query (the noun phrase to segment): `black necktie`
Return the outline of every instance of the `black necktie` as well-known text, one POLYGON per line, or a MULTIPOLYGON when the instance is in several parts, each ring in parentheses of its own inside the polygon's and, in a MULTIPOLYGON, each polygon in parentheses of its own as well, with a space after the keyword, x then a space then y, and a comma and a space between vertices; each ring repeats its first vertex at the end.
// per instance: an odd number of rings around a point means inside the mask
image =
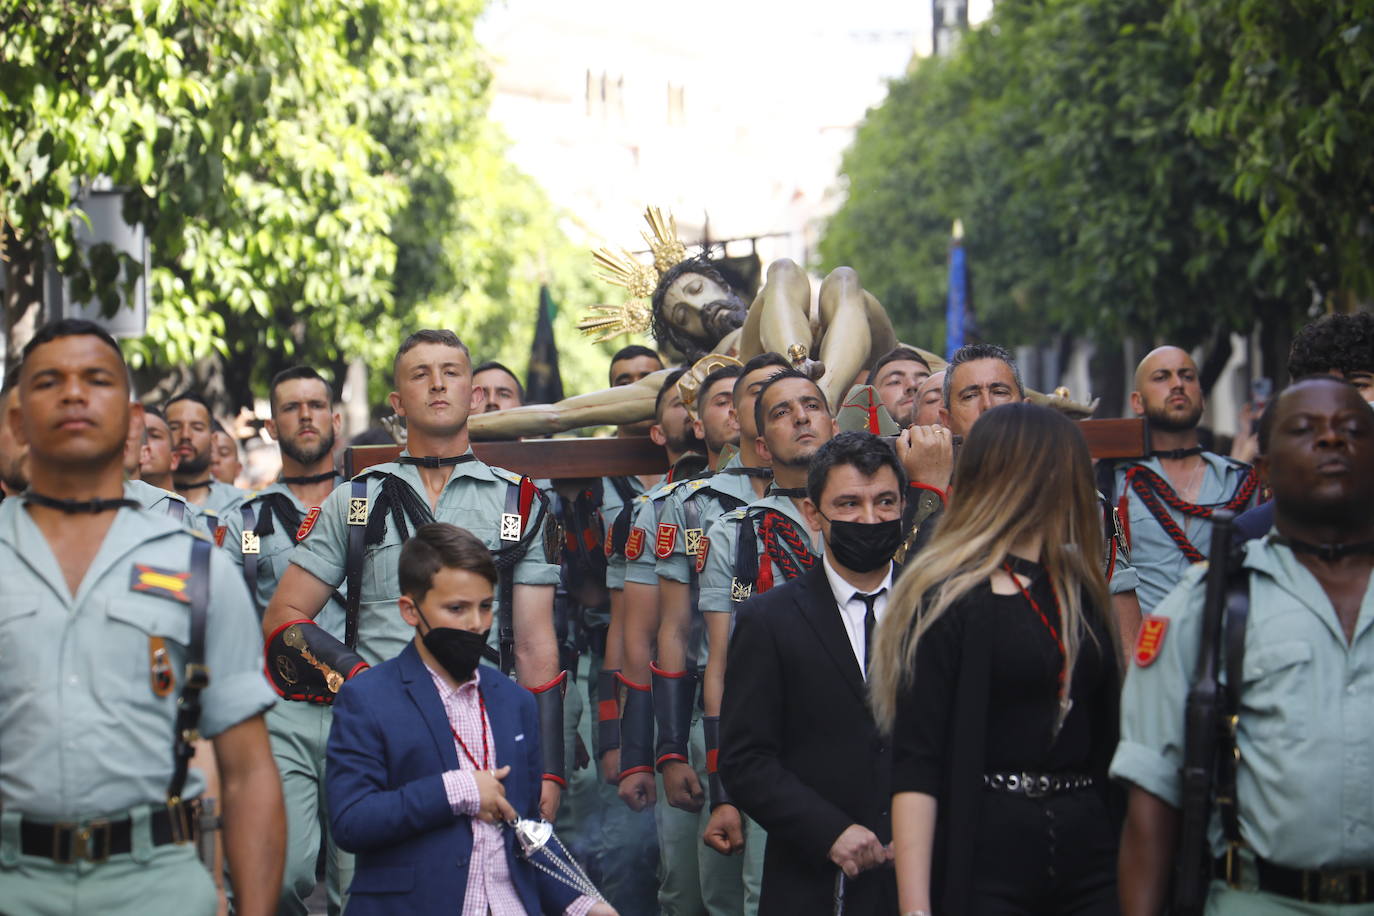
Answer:
POLYGON ((864 645, 863 670, 866 676, 869 669, 873 632, 876 621, 874 606, 878 597, 886 593, 886 587, 872 594, 866 594, 856 591, 852 597, 863 602, 866 608, 863 623, 865 640, 864 645))

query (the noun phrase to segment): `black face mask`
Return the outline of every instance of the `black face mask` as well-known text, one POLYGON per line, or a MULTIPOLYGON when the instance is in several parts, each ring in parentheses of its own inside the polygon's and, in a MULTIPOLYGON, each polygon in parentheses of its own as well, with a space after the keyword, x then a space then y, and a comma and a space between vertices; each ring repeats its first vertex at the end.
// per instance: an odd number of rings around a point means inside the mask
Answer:
POLYGON ((487 642, 489 631, 476 632, 449 627, 437 628, 429 625, 417 608, 417 613, 429 629, 421 637, 426 648, 435 659, 456 681, 463 682, 471 679, 479 662, 487 653, 487 642))
POLYGON ((873 571, 888 563, 902 542, 903 533, 900 519, 871 523, 830 520, 831 529, 826 547, 837 563, 850 570, 861 573, 873 571))

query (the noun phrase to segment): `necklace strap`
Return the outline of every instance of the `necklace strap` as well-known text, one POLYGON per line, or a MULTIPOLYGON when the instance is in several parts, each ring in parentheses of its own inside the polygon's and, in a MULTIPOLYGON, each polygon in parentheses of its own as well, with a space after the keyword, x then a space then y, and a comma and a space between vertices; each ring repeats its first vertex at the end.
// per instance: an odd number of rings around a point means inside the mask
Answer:
POLYGON ((283 477, 279 478, 279 482, 289 485, 310 485, 320 483, 329 480, 336 479, 338 476, 333 469, 314 475, 287 477, 283 477))
POLYGON ((209 477, 203 481, 188 484, 174 483, 177 490, 192 490, 211 487, 213 483, 213 477, 209 477))
POLYGON ((122 508, 140 509, 141 505, 136 501, 122 498, 116 499, 100 499, 84 500, 60 499, 28 490, 23 495, 24 499, 35 504, 60 511, 67 514, 97 514, 122 508))
POLYGON ((461 455, 448 457, 428 456, 401 456, 396 460, 401 464, 434 469, 442 467, 453 466, 478 460, 473 453, 469 452, 461 455))
POLYGON ((807 498, 807 491, 805 487, 786 488, 775 486, 769 489, 766 495, 790 498, 807 498))
POLYGON ((491 770, 491 765, 486 710, 484 697, 479 686, 478 690, 479 716, 482 740, 483 760, 480 769, 474 756, 455 726, 450 721, 450 729, 459 746, 472 765, 474 769, 491 770))
POLYGON ((1291 550, 1316 556, 1328 562, 1333 562, 1348 556, 1364 554, 1374 554, 1374 541, 1334 544, 1316 544, 1282 536, 1274 535, 1274 541, 1287 547, 1291 550))
POLYGON ((767 479, 771 479, 773 475, 771 468, 761 467, 751 467, 740 465, 723 469, 718 472, 720 474, 746 476, 754 478, 767 479))
POLYGON ((1177 460, 1202 454, 1204 450, 1200 445, 1192 447, 1167 450, 1157 450, 1151 451, 1150 455, 1155 458, 1177 460))

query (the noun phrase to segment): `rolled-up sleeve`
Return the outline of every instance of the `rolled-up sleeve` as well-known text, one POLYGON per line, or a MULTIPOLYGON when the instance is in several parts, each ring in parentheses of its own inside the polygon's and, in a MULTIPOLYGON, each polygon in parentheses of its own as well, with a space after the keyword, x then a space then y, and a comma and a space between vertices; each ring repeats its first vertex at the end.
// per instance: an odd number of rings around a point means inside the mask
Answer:
POLYGON ((240 571, 222 550, 211 551, 211 596, 206 625, 206 662, 211 678, 202 698, 203 710, 199 727, 205 737, 212 738, 233 726, 265 711, 275 703, 276 697, 263 674, 263 649, 261 628, 240 571))
POLYGON ((1133 784, 1177 808, 1181 803, 1181 769, 1184 758, 1186 700, 1191 677, 1199 648, 1206 565, 1192 566, 1171 594, 1146 619, 1139 639, 1154 639, 1151 630, 1158 632, 1159 643, 1153 654, 1140 651, 1140 641, 1130 657, 1121 700, 1121 737, 1110 768, 1111 777, 1133 784))

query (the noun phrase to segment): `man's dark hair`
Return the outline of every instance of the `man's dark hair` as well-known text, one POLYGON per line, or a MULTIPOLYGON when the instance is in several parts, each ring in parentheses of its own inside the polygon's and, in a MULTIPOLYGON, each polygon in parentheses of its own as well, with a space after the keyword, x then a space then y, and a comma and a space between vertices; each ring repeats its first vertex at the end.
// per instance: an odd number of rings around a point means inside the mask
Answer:
POLYGON ((906 475, 893 447, 875 435, 864 431, 849 431, 840 433, 820 447, 811 460, 807 481, 807 495, 818 507, 831 470, 838 466, 852 466, 865 477, 871 478, 884 466, 891 468, 896 476, 899 494, 904 494, 906 486, 906 475))
POLYGON ((498 370, 510 376, 515 384, 518 397, 522 405, 525 401, 525 389, 519 378, 513 371, 503 364, 494 360, 487 360, 482 363, 473 369, 473 376, 481 372, 491 370, 498 370))
POLYGON ((898 345, 884 354, 875 362, 868 375, 868 385, 876 385, 881 370, 889 363, 899 361, 914 361, 926 367, 927 371, 931 370, 929 363, 918 352, 911 348, 903 345, 898 345))
POLYGON ((1300 330, 1294 339, 1289 353, 1288 368, 1290 379, 1294 380, 1338 370, 1344 375, 1360 372, 1374 372, 1374 313, 1361 312, 1349 314, 1330 314, 1310 323, 1300 330))
MULTIPOLYGON (((728 363, 713 370, 704 377, 697 392, 696 411, 698 417, 711 388, 723 379, 733 379, 738 380, 743 374, 742 367, 728 363)), ((734 387, 732 383, 732 396, 734 387)))
POLYGON ((676 387, 677 383, 687 371, 685 367, 673 370, 665 379, 664 383, 657 393, 655 402, 654 417, 656 422, 661 420, 660 414, 663 402, 670 392, 676 387))
MULTIPOLYGON (((209 401, 199 393, 192 390, 185 390, 166 400, 161 407, 164 416, 173 404, 183 401, 187 401, 201 405, 206 411, 212 422, 212 433, 219 422, 214 419, 214 413, 209 401)), ((221 426, 218 431, 223 431, 221 426)))
POLYGON ((413 348, 422 344, 437 344, 462 350, 471 365, 471 355, 467 347, 453 331, 446 329, 421 329, 410 334, 399 347, 393 360, 393 380, 396 380, 396 372, 400 359, 413 348))
POLYGON ((651 332, 659 345, 668 347, 682 354, 689 364, 705 356, 717 342, 692 337, 674 326, 662 313, 666 291, 682 275, 692 273, 700 275, 716 283, 728 292, 733 292, 733 288, 729 282, 712 264, 711 260, 702 254, 681 261, 661 275, 651 300, 651 332))
POLYGON ((395 440, 391 433, 381 426, 375 426, 364 430, 353 436, 349 441, 349 446, 386 445, 395 445, 395 440))
POLYGON ((1003 347, 993 344, 980 343, 966 345, 958 349, 949 359, 943 381, 943 397, 945 409, 949 409, 951 405, 952 384, 956 368, 965 363, 983 359, 994 359, 1002 361, 1011 368, 1019 397, 1024 398, 1025 392, 1019 370, 1010 352, 1003 347))
POLYGON ((17 387, 22 363, 11 366, 4 376, 3 385, 0 385, 0 401, 17 387))
POLYGON ((608 368, 608 380, 610 384, 615 385, 614 375, 610 374, 613 370, 614 365, 619 361, 645 357, 655 360, 662 369, 665 365, 662 356, 656 351, 646 346, 634 344, 623 347, 612 356, 608 368))
POLYGON ((226 436, 230 435, 228 431, 218 419, 214 419, 212 422, 212 434, 222 434, 226 436))
POLYGON ((144 409, 145 418, 149 416, 155 417, 163 422, 165 426, 166 422, 164 413, 162 409, 158 407, 145 404, 144 409))
MULTIPOLYGON (((776 366, 784 370, 791 369, 791 365, 785 357, 775 352, 764 352, 754 356, 745 363, 741 371, 741 378, 763 368, 776 366)), ((735 403, 738 407, 739 400, 746 392, 737 385, 735 391, 735 403)))
POLYGON ((72 318, 65 318, 48 322, 39 328, 22 350, 21 363, 38 347, 64 337, 79 336, 94 336, 111 348, 119 358, 121 365, 126 365, 123 355, 116 341, 105 328, 94 322, 88 320, 72 318))
POLYGON ((269 405, 274 415, 276 411, 276 392, 279 386, 290 381, 305 379, 318 381, 324 386, 326 393, 326 400, 332 404, 334 395, 332 386, 315 368, 308 366, 293 366, 278 372, 272 379, 269 386, 269 405))
POLYGON ((461 569, 480 575, 495 586, 498 576, 490 551, 483 542, 467 530, 447 523, 436 522, 421 526, 403 546, 398 563, 398 576, 401 593, 417 603, 422 601, 432 587, 435 576, 443 569, 461 569))
POLYGON ((823 392, 816 381, 806 374, 794 368, 789 367, 768 379, 759 390, 754 406, 754 416, 757 429, 762 436, 765 424, 763 407, 765 395, 769 389, 779 382, 794 379, 799 379, 809 382, 816 390, 820 397, 821 402, 826 406, 829 413, 829 404, 823 392))

